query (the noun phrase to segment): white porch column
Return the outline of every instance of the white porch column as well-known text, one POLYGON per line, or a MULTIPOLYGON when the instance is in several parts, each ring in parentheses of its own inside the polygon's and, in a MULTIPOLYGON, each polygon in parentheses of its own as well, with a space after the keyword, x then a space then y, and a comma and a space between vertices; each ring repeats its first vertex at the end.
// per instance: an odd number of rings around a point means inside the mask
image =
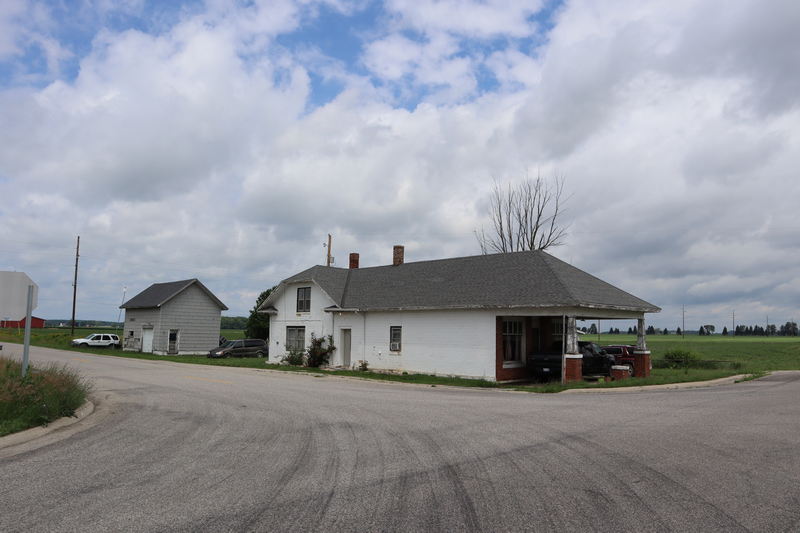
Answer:
POLYGON ((643 351, 647 350, 646 342, 645 329, 645 321, 644 317, 638 319, 637 334, 637 344, 636 346, 637 350, 643 351))
POLYGON ((564 353, 562 356, 562 383, 567 383, 582 380, 582 354, 579 353, 576 323, 576 316, 566 317, 565 328, 565 337, 564 353))
POLYGON ((578 346, 578 339, 576 323, 576 317, 572 316, 566 318, 566 336, 565 353, 570 354, 575 354, 579 353, 578 346))
POLYGON ((643 317, 638 319, 637 334, 637 343, 636 348, 634 351, 634 377, 648 377, 650 374, 650 352, 647 348, 646 344, 645 327, 645 319, 643 317))

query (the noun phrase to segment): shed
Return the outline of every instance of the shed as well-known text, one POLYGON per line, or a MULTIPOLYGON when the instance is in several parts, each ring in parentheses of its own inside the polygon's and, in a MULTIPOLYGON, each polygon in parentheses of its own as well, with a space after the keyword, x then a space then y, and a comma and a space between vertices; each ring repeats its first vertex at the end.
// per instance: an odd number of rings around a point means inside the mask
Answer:
POLYGON ((119 306, 125 311, 123 346, 124 351, 134 351, 164 355, 183 355, 202 354, 217 346, 220 334, 221 311, 229 309, 210 290, 197 279, 192 279, 154 284, 119 306))

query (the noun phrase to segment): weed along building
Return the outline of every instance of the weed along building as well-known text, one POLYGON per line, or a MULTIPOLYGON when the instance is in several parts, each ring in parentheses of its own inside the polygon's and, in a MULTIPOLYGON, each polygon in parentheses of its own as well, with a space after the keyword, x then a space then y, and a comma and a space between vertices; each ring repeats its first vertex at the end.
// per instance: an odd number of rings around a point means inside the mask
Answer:
POLYGON ((134 351, 164 355, 176 355, 203 354, 218 345, 220 333, 221 311, 228 309, 212 292, 196 279, 185 280, 154 284, 121 305, 125 311, 123 349, 127 351, 134 351))
MULTIPOLYGON (((351 254, 349 268, 315 266, 283 280, 258 309, 271 315, 271 352, 277 360, 290 351, 307 348, 312 334, 317 337, 332 335, 336 347, 330 365, 349 367, 366 360, 369 368, 481 378, 500 381, 528 379, 531 375, 530 360, 535 353, 561 353, 567 380, 582 376, 576 329, 576 319, 638 319, 638 332, 645 332, 644 315, 661 309, 542 251, 527 251, 405 263, 403 246, 394 246, 393 265, 359 268, 359 254, 351 254)), ((650 363, 643 334, 637 345, 642 365, 650 363)))

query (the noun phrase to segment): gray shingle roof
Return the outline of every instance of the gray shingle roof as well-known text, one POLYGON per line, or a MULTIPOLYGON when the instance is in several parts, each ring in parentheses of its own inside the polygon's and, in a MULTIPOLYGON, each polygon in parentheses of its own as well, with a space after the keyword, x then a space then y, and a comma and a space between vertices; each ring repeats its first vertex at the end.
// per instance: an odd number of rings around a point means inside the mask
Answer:
POLYGON ((150 308, 159 307, 176 296, 191 285, 196 284, 201 289, 223 310, 229 309, 216 296, 197 279, 184 280, 154 284, 122 304, 120 308, 130 309, 137 308, 150 308))
MULTIPOLYGON (((287 279, 282 283, 314 281, 343 309, 373 310, 503 308, 530 307, 577 307, 627 310, 641 312, 657 312, 661 309, 542 251, 525 251, 406 263, 396 266, 385 266, 351 269, 315 266, 287 279)), ((265 305, 273 303, 268 299, 265 305)))

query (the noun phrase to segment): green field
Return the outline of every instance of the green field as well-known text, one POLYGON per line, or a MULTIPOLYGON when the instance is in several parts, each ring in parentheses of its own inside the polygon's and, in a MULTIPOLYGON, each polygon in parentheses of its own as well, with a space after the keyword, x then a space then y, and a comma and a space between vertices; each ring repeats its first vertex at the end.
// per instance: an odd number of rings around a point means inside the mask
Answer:
MULTIPOLYGON (((716 335, 710 336, 687 335, 684 339, 677 335, 650 335, 645 339, 654 359, 662 358, 667 351, 679 349, 695 352, 703 359, 740 363, 744 372, 759 372, 773 370, 800 370, 800 337, 737 337, 716 335)), ((621 344, 635 344, 637 338, 632 335, 600 335, 600 345, 621 344)), ((598 336, 582 336, 582 340, 597 342, 598 336)))
MULTIPOLYGON (((509 385, 514 389, 542 392, 557 392, 566 388, 583 387, 611 387, 658 384, 708 380, 738 374, 753 374, 758 375, 771 370, 800 370, 800 337, 760 337, 688 336, 684 339, 675 335, 654 335, 646 338, 654 360, 663 359, 665 353, 674 349, 688 350, 697 354, 699 358, 708 361, 722 361, 720 368, 692 368, 684 369, 654 368, 650 378, 607 383, 582 383, 565 386, 558 384, 525 386, 509 385)), ((350 375, 370 379, 398 381, 436 385, 479 386, 498 387, 493 383, 487 381, 414 374, 404 375, 349 371, 311 369, 278 365, 276 361, 251 358, 210 359, 203 356, 161 356, 101 348, 71 348, 70 339, 97 332, 114 332, 108 329, 76 329, 73 337, 68 329, 60 328, 32 329, 31 343, 37 346, 132 358, 224 366, 279 369, 290 371, 312 372, 318 375, 350 375)), ((632 335, 600 335, 599 340, 600 345, 615 344, 635 344, 636 338, 632 335)), ((0 341, 22 343, 22 333, 15 330, 0 330, 0 341)), ((224 330, 220 333, 228 339, 244 338, 242 330, 224 330)), ((582 340, 599 341, 596 336, 584 336, 582 340)))

